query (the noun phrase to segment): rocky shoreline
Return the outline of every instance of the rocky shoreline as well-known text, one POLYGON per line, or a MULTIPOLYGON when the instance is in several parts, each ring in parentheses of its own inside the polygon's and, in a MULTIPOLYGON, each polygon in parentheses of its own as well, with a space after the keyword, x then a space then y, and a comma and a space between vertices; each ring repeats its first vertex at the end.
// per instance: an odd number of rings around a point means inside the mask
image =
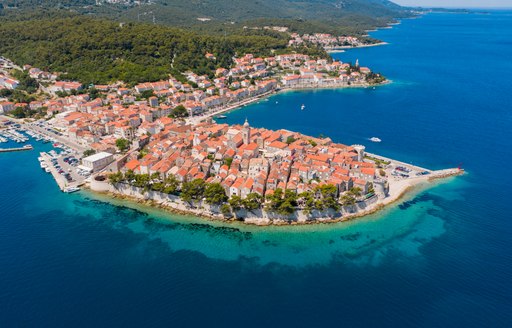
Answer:
POLYGON ((300 225, 323 224, 328 224, 352 221, 378 212, 396 203, 415 190, 423 190, 432 187, 426 185, 445 179, 465 174, 464 170, 451 169, 439 171, 439 173, 430 177, 415 178, 396 194, 385 198, 371 205, 366 209, 337 217, 323 217, 300 221, 281 218, 276 218, 272 219, 264 218, 239 219, 235 216, 229 218, 225 217, 221 214, 210 214, 202 208, 177 208, 151 198, 138 197, 131 195, 127 195, 120 192, 106 191, 96 190, 89 185, 86 187, 93 193, 115 199, 130 202, 144 206, 160 209, 171 214, 196 217, 210 221, 220 222, 228 224, 235 223, 241 223, 256 226, 279 226, 300 225))

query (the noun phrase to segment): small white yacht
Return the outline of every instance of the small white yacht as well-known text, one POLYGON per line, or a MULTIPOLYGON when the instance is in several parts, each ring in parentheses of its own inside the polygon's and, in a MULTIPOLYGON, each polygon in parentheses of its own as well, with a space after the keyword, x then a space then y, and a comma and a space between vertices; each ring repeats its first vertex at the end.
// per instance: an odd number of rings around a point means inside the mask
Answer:
POLYGON ((67 193, 71 193, 79 191, 81 189, 78 187, 67 187, 63 189, 63 192, 67 193))

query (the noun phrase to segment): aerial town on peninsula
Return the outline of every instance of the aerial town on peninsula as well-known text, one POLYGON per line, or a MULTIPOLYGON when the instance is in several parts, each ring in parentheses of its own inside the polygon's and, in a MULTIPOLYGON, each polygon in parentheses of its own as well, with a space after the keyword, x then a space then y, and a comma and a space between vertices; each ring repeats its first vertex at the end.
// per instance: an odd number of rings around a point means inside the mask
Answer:
MULTIPOLYGON (((57 75, 27 65, 22 68, 31 78, 40 82, 40 88, 52 97, 47 100, 24 103, 0 102, 0 112, 19 118, 42 109, 46 119, 22 125, 34 135, 47 138, 76 151, 73 156, 58 159, 56 155, 41 154, 42 167, 53 174, 63 191, 74 192, 87 181, 91 189, 151 199, 172 208, 207 216, 247 218, 247 222, 262 224, 289 219, 306 222, 311 219, 338 219, 346 213, 355 213, 377 207, 400 196, 414 179, 424 179, 431 171, 396 162, 374 155, 367 155, 363 145, 348 146, 334 143, 328 138, 316 138, 285 130, 276 131, 251 127, 247 119, 244 124, 231 126, 214 122, 225 118, 221 113, 254 101, 263 101, 262 97, 283 89, 359 86, 363 87, 384 82, 384 78, 365 67, 321 59, 311 59, 308 55, 292 54, 261 58, 248 54, 240 58, 234 58, 234 67, 217 69, 213 78, 186 71, 186 82, 181 82, 171 76, 165 81, 142 83, 129 87, 121 84, 85 86, 75 81, 57 81, 57 75), (75 175, 68 166, 75 166, 84 155, 75 175), (162 200, 162 194, 169 196, 162 200)), ((14 90, 18 82, 3 71, 0 88, 14 90)), ((16 67, 9 60, 3 60, 4 67, 16 67)), ((215 60, 215 55, 206 53, 208 59, 215 60)), ((441 172, 443 176, 454 172, 441 172)))

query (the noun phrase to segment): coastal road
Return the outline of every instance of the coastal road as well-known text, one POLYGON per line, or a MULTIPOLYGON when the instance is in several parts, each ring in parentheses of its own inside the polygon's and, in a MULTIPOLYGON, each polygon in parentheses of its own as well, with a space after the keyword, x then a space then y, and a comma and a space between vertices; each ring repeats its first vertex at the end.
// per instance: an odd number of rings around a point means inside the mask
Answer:
POLYGON ((75 150, 76 150, 81 156, 86 149, 84 146, 80 145, 75 142, 71 141, 65 136, 60 136, 53 132, 54 131, 49 131, 33 124, 29 124, 21 123, 22 128, 30 130, 49 137, 75 150))
POLYGON ((201 115, 194 116, 187 119, 187 123, 195 125, 206 119, 222 113, 224 113, 238 108, 247 105, 251 104, 260 100, 276 92, 273 90, 268 92, 267 92, 257 96, 253 97, 234 103, 229 104, 223 107, 215 109, 216 110, 206 112, 201 115))

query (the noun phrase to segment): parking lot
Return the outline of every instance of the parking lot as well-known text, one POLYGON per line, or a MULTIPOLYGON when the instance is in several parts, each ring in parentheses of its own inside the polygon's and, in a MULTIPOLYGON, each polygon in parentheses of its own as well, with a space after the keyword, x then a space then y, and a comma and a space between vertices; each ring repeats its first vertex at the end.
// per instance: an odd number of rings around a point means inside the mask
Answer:
POLYGON ((68 186, 77 186, 83 184, 84 180, 91 174, 85 172, 79 168, 79 159, 67 151, 63 151, 59 155, 54 151, 50 151, 50 153, 43 156, 44 160, 50 169, 57 182, 62 189, 68 186))

